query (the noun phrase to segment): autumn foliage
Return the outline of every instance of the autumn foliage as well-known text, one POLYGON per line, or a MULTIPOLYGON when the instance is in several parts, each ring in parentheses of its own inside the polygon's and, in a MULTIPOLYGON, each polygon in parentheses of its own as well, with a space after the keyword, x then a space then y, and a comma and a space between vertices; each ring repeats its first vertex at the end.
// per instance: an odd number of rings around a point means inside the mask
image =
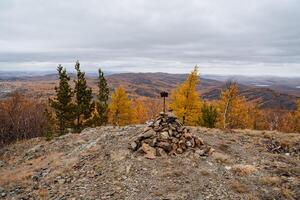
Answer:
POLYGON ((127 94, 122 86, 121 86, 116 89, 116 90, 112 95, 111 103, 109 106, 109 120, 111 124, 119 126, 130 124, 132 122, 133 118, 132 102, 129 99, 127 94))
POLYGON ((18 93, 14 93, 9 97, 5 99, 0 101, 0 145, 7 144, 19 140, 42 136, 44 135, 44 131, 47 125, 47 120, 44 114, 45 105, 37 99, 26 98, 22 95, 18 93))
POLYGON ((227 88, 221 92, 221 95, 220 100, 218 105, 219 113, 218 127, 226 129, 229 128, 229 129, 236 128, 246 128, 251 126, 250 123, 251 123, 249 113, 249 107, 244 97, 239 95, 239 91, 236 83, 228 83, 227 88))
POLYGON ((183 123, 183 124, 190 125, 196 125, 199 117, 201 104, 200 101, 200 96, 196 89, 196 87, 199 82, 199 80, 198 67, 195 67, 193 71, 190 74, 185 82, 181 84, 172 92, 170 101, 169 108, 173 110, 176 115, 183 123))
MULTIPOLYGON (((58 66, 59 85, 55 87, 56 95, 49 99, 49 106, 36 99, 28 98, 16 93, 9 97, 0 101, 0 145, 9 143, 15 141, 40 136, 45 136, 49 139, 66 133, 70 131, 79 131, 85 127, 90 126, 99 126, 109 124, 117 126, 122 126, 130 124, 144 124, 148 121, 156 118, 159 113, 163 110, 162 105, 162 99, 158 98, 150 98, 142 97, 131 99, 122 86, 116 88, 114 92, 110 95, 110 89, 102 71, 99 68, 98 86, 98 90, 94 96, 85 79, 85 73, 80 71, 78 62, 76 63, 77 77, 74 90, 69 83, 71 79, 67 73, 65 68, 58 66)), ((195 67, 184 82, 180 84, 172 91, 167 104, 169 109, 173 111, 178 118, 186 125, 202 126, 211 128, 232 129, 278 130, 284 132, 300 132, 300 101, 297 102, 297 109, 293 111, 266 109, 260 109, 258 102, 248 102, 244 97, 240 95, 238 84, 234 82, 229 82, 221 92, 219 100, 213 101, 202 101, 197 90, 199 82, 199 76, 198 67, 195 67)))

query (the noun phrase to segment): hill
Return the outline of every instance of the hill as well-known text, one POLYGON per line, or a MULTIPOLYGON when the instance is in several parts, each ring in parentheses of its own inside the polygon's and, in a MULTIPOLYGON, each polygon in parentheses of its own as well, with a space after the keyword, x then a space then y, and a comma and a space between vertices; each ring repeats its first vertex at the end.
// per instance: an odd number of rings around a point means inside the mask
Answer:
MULTIPOLYGON (((258 103, 263 108, 294 110, 296 106, 295 101, 300 98, 300 89, 295 88, 296 80, 295 78, 290 81, 285 80, 285 85, 280 85, 279 81, 283 80, 272 78, 273 87, 264 87, 256 84, 265 83, 261 81, 263 80, 252 78, 252 83, 250 83, 249 77, 242 80, 238 79, 238 84, 241 94, 245 96, 247 100, 258 103)), ((109 75, 107 77, 109 85, 112 90, 120 85, 124 86, 132 98, 143 96, 154 98, 159 97, 161 91, 167 91, 171 92, 175 87, 186 79, 187 74, 148 73, 122 73, 109 75)), ((0 81, 0 98, 6 96, 13 91, 19 91, 29 96, 42 97, 47 97, 54 94, 54 87, 57 83, 56 75, 52 74, 46 74, 48 75, 18 77, 17 79, 13 78, 12 80, 0 81)), ((208 76, 208 78, 200 76, 200 83, 197 88, 199 91, 203 99, 211 100, 215 100, 219 98, 221 90, 225 87, 227 80, 235 80, 234 78, 228 77, 227 78, 222 77, 208 76)), ((87 77, 89 85, 93 88, 94 94, 97 92, 97 81, 94 74, 87 77)))
POLYGON ((111 126, 85 129, 82 133, 65 135, 48 142, 41 138, 37 138, 16 143, 0 149, 0 194, 3 199, 126 199, 130 200, 143 199, 260 199, 295 199, 300 196, 299 190, 300 176, 299 178, 300 162, 299 152, 300 138, 299 134, 286 134, 275 132, 268 132, 244 130, 233 130, 227 133, 217 129, 210 129, 191 127, 191 133, 203 139, 205 143, 213 147, 215 151, 211 156, 202 157, 191 151, 173 156, 157 157, 153 160, 146 159, 141 153, 132 151, 128 149, 129 144, 135 136, 143 130, 144 125, 115 128, 111 126))
MULTIPOLYGON (((139 96, 145 96, 154 98, 159 96, 161 91, 171 91, 179 84, 183 82, 186 78, 188 74, 177 74, 155 73, 125 73, 121 74, 115 74, 108 76, 108 80, 110 84, 113 88, 119 85, 125 86, 128 92, 134 97, 139 96)), ((263 108, 294 110, 296 107, 295 101, 300 98, 300 90, 297 94, 293 89, 293 94, 286 93, 277 91, 275 87, 273 89, 251 85, 241 84, 239 81, 238 84, 241 95, 245 96, 248 101, 256 102, 263 108)), ((206 100, 215 100, 219 99, 220 95, 222 89, 224 89, 227 81, 227 79, 223 79, 217 80, 200 77, 200 83, 197 88, 200 93, 202 98, 206 100)), ((228 81, 229 80, 236 80, 229 77, 228 81)))

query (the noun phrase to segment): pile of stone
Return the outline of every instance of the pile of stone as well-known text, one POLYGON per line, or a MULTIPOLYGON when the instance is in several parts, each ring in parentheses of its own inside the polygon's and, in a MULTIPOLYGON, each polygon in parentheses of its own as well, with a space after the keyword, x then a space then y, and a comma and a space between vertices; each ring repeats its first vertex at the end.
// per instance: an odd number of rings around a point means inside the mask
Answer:
POLYGON ((213 149, 204 144, 203 140, 201 138, 193 136, 190 132, 190 129, 184 126, 177 118, 173 113, 169 112, 165 113, 160 113, 160 116, 149 125, 142 133, 138 135, 130 145, 130 148, 134 151, 138 151, 144 153, 146 158, 153 159, 157 156, 172 155, 181 154, 187 151, 192 151, 202 156, 206 156, 210 155, 213 151, 213 149))

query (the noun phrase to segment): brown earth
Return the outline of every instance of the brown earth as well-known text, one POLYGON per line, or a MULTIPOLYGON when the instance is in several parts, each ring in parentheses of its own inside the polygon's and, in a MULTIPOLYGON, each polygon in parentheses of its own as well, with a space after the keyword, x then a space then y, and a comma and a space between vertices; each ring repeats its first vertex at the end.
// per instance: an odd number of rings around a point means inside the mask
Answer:
POLYGON ((215 152, 209 157, 200 156, 191 150, 179 155, 157 157, 153 160, 148 159, 138 152, 133 152, 128 148, 134 137, 144 130, 145 125, 116 128, 111 126, 85 129, 81 134, 69 134, 55 139, 49 142, 42 138, 37 138, 26 141, 22 141, 0 149, 0 199, 126 199, 130 200, 145 199, 241 199, 299 199, 300 171, 300 161, 299 150, 300 138, 299 134, 245 130, 222 131, 217 129, 210 129, 195 127, 190 127, 192 134, 203 139, 206 144, 214 148, 215 152))

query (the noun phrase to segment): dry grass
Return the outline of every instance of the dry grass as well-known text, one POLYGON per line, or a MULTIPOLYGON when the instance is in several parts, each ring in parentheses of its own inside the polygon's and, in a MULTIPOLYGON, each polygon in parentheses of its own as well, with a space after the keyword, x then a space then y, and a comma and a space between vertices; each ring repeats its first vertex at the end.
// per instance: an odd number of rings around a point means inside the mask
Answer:
POLYGON ((228 155, 217 152, 214 152, 212 156, 217 162, 224 163, 231 163, 231 160, 229 156, 228 155))
POLYGON ((37 192, 40 199, 43 200, 49 199, 49 195, 48 197, 49 194, 47 189, 43 188, 42 188, 37 191, 37 192))
POLYGON ((211 176, 212 174, 212 172, 207 169, 202 169, 200 172, 201 175, 206 176, 211 176))
POLYGON ((285 199, 289 200, 293 200, 296 199, 296 196, 294 192, 286 188, 282 188, 281 191, 282 195, 286 198, 285 199))
POLYGON ((22 165, 16 168, 0 171, 0 185, 8 185, 21 182, 26 183, 30 183, 33 172, 42 167, 46 166, 50 162, 53 167, 55 167, 59 168, 62 164, 61 160, 62 158, 62 153, 58 153, 57 152, 50 154, 47 156, 43 156, 26 162, 25 165, 22 165))
POLYGON ((280 177, 270 176, 265 176, 267 177, 263 177, 259 179, 259 181, 262 185, 275 186, 279 186, 281 182, 281 178, 280 177))
POLYGON ((240 175, 244 176, 249 175, 257 171, 256 167, 252 165, 243 165, 239 164, 241 165, 235 165, 232 167, 232 171, 237 174, 240 175))
POLYGON ((245 184, 238 181, 235 181, 231 183, 231 189, 236 192, 239 193, 245 193, 249 192, 249 190, 245 184))

